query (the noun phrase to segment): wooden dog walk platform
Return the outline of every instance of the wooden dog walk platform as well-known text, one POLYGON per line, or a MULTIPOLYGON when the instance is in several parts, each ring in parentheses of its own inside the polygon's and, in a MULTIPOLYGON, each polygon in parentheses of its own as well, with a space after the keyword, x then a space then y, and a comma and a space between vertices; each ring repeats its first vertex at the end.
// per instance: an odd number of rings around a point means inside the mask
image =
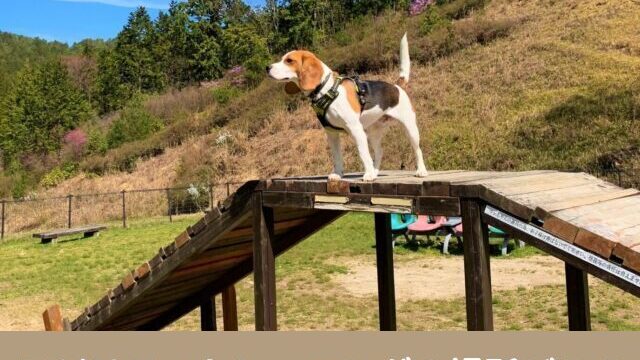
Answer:
POLYGON ((493 330, 493 322, 487 224, 494 225, 560 259, 566 264, 569 329, 574 330, 590 330, 587 272, 640 297, 640 197, 635 189, 623 189, 584 173, 567 173, 552 171, 505 172, 447 171, 432 172, 424 179, 403 171, 383 172, 375 182, 363 182, 360 174, 347 175, 342 181, 327 181, 327 176, 287 178, 248 182, 222 204, 186 230, 151 259, 130 273, 115 287, 73 321, 64 321, 54 308, 45 311, 45 323, 50 330, 160 330, 200 306, 203 330, 215 330, 215 307, 211 299, 222 293, 225 330, 237 330, 234 284, 254 272, 256 330, 277 330, 275 284, 275 258, 347 212, 360 211, 375 213, 380 325, 381 330, 396 330, 393 261, 389 213, 402 213, 457 216, 463 217, 467 321, 469 330, 493 330))

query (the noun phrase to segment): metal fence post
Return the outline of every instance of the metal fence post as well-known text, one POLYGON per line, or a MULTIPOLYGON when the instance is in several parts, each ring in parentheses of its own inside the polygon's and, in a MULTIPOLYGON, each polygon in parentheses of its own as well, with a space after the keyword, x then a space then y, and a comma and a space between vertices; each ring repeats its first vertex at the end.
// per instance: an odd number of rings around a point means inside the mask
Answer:
POLYGON ((5 213, 6 200, 2 200, 1 203, 1 218, 0 235, 0 239, 2 239, 4 238, 5 230, 5 219, 6 211, 5 213))
POLYGON ((168 209, 168 214, 170 222, 172 222, 172 214, 171 197, 170 190, 168 187, 166 190, 168 209))
POLYGON ((68 228, 71 228, 72 226, 72 201, 73 195, 69 195, 67 196, 68 200, 68 228))
POLYGON ((125 193, 126 195, 126 190, 122 190, 122 216, 123 228, 127 228, 127 223, 126 204, 126 198, 125 193))

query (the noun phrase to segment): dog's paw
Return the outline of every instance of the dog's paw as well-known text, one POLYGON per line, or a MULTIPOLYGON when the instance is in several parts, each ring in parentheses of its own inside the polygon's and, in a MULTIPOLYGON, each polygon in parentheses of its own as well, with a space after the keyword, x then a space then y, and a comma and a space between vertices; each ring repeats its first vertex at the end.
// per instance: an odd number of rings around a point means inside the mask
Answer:
POLYGON ((375 173, 365 173, 363 176, 363 181, 369 181, 367 182, 373 181, 375 180, 377 176, 376 177, 375 173))
POLYGON ((427 177, 428 175, 428 171, 425 169, 421 170, 418 170, 415 175, 417 177, 427 177))
POLYGON ((328 176, 328 180, 335 181, 341 180, 341 175, 334 173, 333 173, 328 176))

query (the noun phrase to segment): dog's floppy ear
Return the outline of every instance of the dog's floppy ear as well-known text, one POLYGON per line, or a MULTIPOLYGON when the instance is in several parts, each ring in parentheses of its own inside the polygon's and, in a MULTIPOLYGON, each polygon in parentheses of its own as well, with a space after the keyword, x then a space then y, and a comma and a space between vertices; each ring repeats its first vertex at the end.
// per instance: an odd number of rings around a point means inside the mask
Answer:
POLYGON ((299 77, 300 89, 306 91, 311 91, 315 89, 321 82, 323 71, 322 65, 320 61, 315 55, 309 52, 303 52, 302 59, 302 64, 301 69, 298 75, 299 77))
POLYGON ((285 92, 289 95, 294 95, 300 92, 301 91, 297 84, 294 82, 287 82, 285 86, 285 92))

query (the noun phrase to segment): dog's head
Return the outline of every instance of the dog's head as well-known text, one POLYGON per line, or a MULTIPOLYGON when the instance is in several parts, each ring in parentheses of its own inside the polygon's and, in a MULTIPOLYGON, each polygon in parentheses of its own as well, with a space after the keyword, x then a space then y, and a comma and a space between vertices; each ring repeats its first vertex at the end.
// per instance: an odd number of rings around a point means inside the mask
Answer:
POLYGON ((323 70, 322 62, 311 52, 302 50, 297 50, 285 54, 279 62, 267 66, 267 72, 270 77, 278 81, 286 82, 285 91, 289 94, 295 94, 301 91, 312 91, 322 82, 323 70))

